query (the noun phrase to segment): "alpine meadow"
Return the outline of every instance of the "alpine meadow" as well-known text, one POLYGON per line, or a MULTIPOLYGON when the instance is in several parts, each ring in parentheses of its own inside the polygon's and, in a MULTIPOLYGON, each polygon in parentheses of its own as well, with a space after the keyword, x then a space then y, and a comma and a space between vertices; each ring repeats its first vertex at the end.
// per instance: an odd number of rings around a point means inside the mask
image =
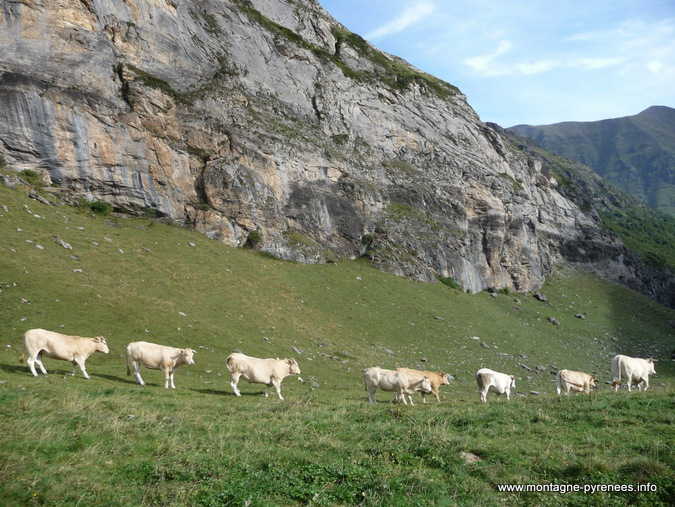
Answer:
POLYGON ((362 260, 307 265, 280 260, 249 249, 229 247, 192 230, 146 218, 111 213, 101 205, 65 205, 58 189, 33 191, 19 184, 14 190, 0 184, 0 432, 0 500, 3 505, 179 505, 202 506, 243 505, 672 505, 675 501, 673 311, 633 291, 572 268, 559 266, 537 295, 510 291, 472 293, 441 283, 424 283, 378 271, 362 260), (49 375, 34 377, 20 360, 24 332, 35 328, 106 339, 111 353, 90 355, 86 365, 91 381, 62 361, 43 359, 49 375), (373 365, 392 369, 401 366, 448 373, 454 379, 440 390, 442 403, 415 395, 413 406, 393 404, 391 393, 376 392, 378 404, 368 404, 362 370, 373 365), (296 358, 302 374, 285 378, 282 387, 285 400, 263 397, 264 385, 240 382, 241 398, 233 394, 225 361, 234 350, 258 357, 296 358), (144 370, 145 387, 126 374, 125 346, 139 340, 195 350, 195 364, 183 366, 176 375, 176 389, 165 389, 160 371, 144 370), (618 353, 657 360, 648 391, 611 388, 610 361, 618 353), (517 376, 510 402, 489 392, 486 404, 479 401, 474 373, 482 366, 517 376), (564 368, 597 374, 599 384, 591 393, 557 397, 554 373, 564 368))

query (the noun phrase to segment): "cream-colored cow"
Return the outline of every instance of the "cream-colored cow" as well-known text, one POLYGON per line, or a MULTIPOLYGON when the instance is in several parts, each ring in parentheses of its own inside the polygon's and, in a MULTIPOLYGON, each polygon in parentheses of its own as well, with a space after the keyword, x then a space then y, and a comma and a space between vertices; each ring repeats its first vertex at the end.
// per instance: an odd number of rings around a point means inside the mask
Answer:
POLYGON ((487 402, 487 395, 488 391, 497 392, 498 402, 501 394, 506 394, 508 401, 510 398, 510 392, 511 388, 515 388, 515 376, 497 372, 487 368, 484 368, 477 371, 476 378, 481 401, 487 402))
POLYGON ((140 366, 142 365, 150 369, 156 369, 160 370, 164 373, 165 381, 165 388, 168 388, 170 383, 171 388, 175 388, 174 381, 174 373, 185 364, 194 365, 193 355, 195 351, 191 349, 184 349, 167 346, 141 341, 136 342, 129 343, 126 349, 127 365, 127 376, 131 375, 130 363, 131 364, 136 381, 139 385, 146 385, 140 374, 140 366))
POLYGON ((276 359, 268 358, 264 359, 251 357, 241 353, 232 353, 227 359, 226 363, 231 375, 231 379, 230 384, 236 396, 242 396, 237 387, 238 381, 242 376, 248 383, 260 383, 266 385, 265 398, 269 395, 270 387, 274 386, 280 400, 284 399, 281 394, 281 383, 284 378, 289 375, 297 375, 301 373, 300 369, 295 359, 276 359))
MULTIPOLYGON (((397 370, 403 370, 428 377, 431 387, 431 392, 439 403, 440 402, 439 387, 443 385, 449 385, 449 382, 447 374, 440 372, 423 371, 405 368, 397 368, 397 370)), ((419 390, 422 396, 423 403, 426 403, 426 395, 429 393, 423 390, 419 390)))
POLYGON ((74 377, 78 365, 86 379, 90 378, 85 369, 85 361, 92 353, 97 351, 107 354, 109 349, 103 336, 94 338, 66 335, 42 329, 32 329, 24 334, 24 353, 19 360, 23 363, 26 353, 28 356, 27 363, 33 376, 38 376, 35 367, 36 362, 45 376, 47 373, 42 362, 42 356, 49 358, 72 362, 74 366, 72 373, 74 377))
POLYGON ((654 361, 652 358, 647 359, 635 358, 623 355, 616 355, 613 359, 611 365, 611 371, 613 379, 613 387, 617 390, 622 378, 626 379, 629 392, 631 391, 631 383, 635 382, 641 391, 643 383, 645 391, 649 386, 649 374, 655 374, 654 361))
POLYGON ((570 390, 584 392, 590 395, 590 388, 594 386, 597 379, 595 375, 574 371, 566 370, 565 369, 557 371, 556 380, 557 393, 559 397, 563 389, 565 391, 565 395, 569 395, 570 390))
POLYGON ((378 388, 384 391, 394 392, 395 401, 402 400, 404 404, 407 404, 406 395, 413 406, 412 395, 418 390, 431 392, 431 385, 428 377, 404 369, 396 370, 389 370, 376 367, 372 367, 364 370, 364 377, 365 387, 370 403, 377 403, 375 397, 375 393, 378 388))

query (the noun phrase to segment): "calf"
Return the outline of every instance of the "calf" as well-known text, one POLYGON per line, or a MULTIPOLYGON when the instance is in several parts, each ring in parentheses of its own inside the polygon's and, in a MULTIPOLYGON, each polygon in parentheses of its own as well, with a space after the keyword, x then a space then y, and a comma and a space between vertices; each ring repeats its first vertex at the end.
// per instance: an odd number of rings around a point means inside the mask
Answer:
POLYGON ((20 362, 24 361, 25 354, 28 354, 27 364, 33 376, 38 376, 34 366, 36 362, 43 374, 48 375, 42 362, 42 356, 71 362, 74 366, 71 376, 75 376, 78 365, 86 379, 90 378, 86 371, 85 366, 86 359, 94 352, 98 351, 107 354, 109 349, 104 338, 100 337, 91 338, 85 337, 66 335, 42 329, 32 329, 24 334, 24 347, 25 351, 20 358, 20 362))
POLYGON ((194 365, 193 355, 195 351, 191 349, 183 349, 155 344, 147 342, 141 341, 129 343, 126 349, 127 367, 127 376, 131 375, 130 363, 133 368, 133 372, 137 383, 141 385, 146 385, 140 374, 140 366, 142 365, 150 369, 159 369, 164 373, 165 381, 165 388, 171 387, 175 389, 174 380, 174 373, 185 364, 194 365))
POLYGON ((283 379, 289 375, 297 375, 301 373, 300 369, 295 359, 274 359, 270 358, 264 359, 251 357, 241 353, 232 353, 227 359, 226 363, 231 375, 231 379, 230 384, 236 396, 242 396, 237 387, 238 382, 241 376, 249 383, 260 383, 266 385, 265 398, 269 395, 270 387, 274 386, 280 400, 284 399, 281 394, 280 386, 283 379))

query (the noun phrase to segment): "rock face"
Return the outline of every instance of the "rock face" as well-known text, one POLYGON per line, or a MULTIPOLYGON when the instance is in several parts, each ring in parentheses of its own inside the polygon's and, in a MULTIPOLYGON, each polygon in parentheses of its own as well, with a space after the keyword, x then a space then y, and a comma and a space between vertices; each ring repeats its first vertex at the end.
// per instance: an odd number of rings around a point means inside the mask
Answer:
POLYGON ((126 210, 148 210, 232 245, 251 244, 282 257, 311 263, 366 255, 383 270, 428 281, 449 276, 469 291, 491 287, 530 290, 540 287, 553 264, 567 258, 575 262, 605 264, 607 275, 632 280, 637 266, 619 239, 599 229, 591 218, 556 190, 556 180, 535 160, 513 149, 499 134, 482 123, 458 89, 381 52, 337 23, 313 0, 1 0, 0 9, 0 153, 14 170, 32 169, 53 182, 91 200, 100 200, 126 210))

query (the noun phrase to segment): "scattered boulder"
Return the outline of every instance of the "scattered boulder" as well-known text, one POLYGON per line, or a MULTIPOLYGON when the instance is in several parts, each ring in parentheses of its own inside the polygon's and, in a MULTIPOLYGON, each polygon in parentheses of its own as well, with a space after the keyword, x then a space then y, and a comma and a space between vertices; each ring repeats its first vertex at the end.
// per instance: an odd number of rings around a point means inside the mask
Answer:
POLYGON ((528 371, 532 371, 532 369, 526 365, 521 363, 519 363, 517 364, 528 371))
POLYGON ((480 344, 480 346, 486 349, 488 349, 491 347, 483 341, 480 344))
POLYGON ((560 326, 560 322, 556 319, 553 317, 548 317, 547 320, 551 323, 556 326, 560 326))
POLYGON ((580 320, 585 320, 586 317, 581 313, 576 313, 575 316, 577 318, 582 319, 580 320))
POLYGON ((69 250, 71 250, 73 249, 71 245, 63 240, 56 236, 52 236, 53 241, 58 243, 65 248, 69 250))
POLYGON ((467 464, 474 463, 482 461, 480 457, 470 452, 466 452, 462 451, 459 455, 467 464))
POLYGON ((548 302, 548 298, 545 295, 538 292, 537 292, 532 296, 536 299, 542 302, 548 302))

